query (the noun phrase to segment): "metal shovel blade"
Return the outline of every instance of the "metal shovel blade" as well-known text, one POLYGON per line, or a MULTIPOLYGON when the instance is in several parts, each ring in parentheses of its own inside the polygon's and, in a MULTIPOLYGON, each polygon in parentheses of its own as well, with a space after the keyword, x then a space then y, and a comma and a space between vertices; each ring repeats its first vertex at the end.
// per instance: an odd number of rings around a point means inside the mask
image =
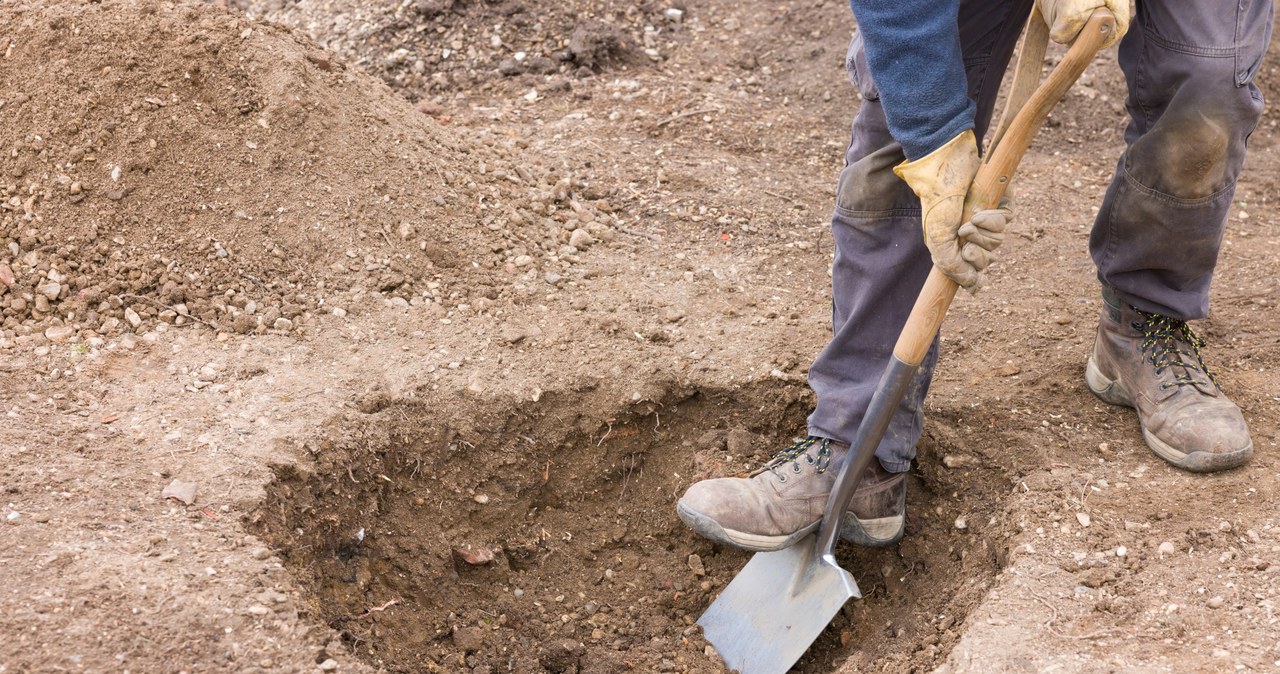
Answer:
POLYGON ((698 620, 706 638, 716 649, 729 669, 745 674, 785 674, 826 627, 848 599, 862 596, 852 575, 840 567, 833 558, 817 554, 817 536, 810 535, 790 547, 776 552, 756 553, 698 620))

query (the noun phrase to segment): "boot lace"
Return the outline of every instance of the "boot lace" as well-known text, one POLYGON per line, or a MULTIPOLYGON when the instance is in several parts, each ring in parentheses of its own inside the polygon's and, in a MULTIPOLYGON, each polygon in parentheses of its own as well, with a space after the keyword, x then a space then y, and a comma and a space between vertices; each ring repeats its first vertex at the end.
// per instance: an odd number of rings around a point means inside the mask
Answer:
POLYGON ((783 470, 787 464, 791 464, 791 472, 798 474, 802 471, 799 461, 803 458, 806 463, 812 466, 816 466, 816 472, 820 474, 826 472, 830 465, 831 458, 830 439, 816 436, 808 436, 792 443, 775 454, 761 469, 771 471, 781 482, 786 482, 787 476, 783 470), (817 448, 816 454, 810 454, 809 450, 816 444, 817 448))
POLYGON ((1172 380, 1161 384, 1162 389, 1186 385, 1193 385, 1197 382, 1196 373, 1203 373, 1216 387, 1218 383, 1214 374, 1210 373, 1199 350, 1206 345, 1204 340, 1194 333, 1185 321, 1157 314, 1136 310, 1141 319, 1132 324, 1144 337, 1140 347, 1143 354, 1155 369, 1157 376, 1163 375, 1166 369, 1174 368, 1172 380))

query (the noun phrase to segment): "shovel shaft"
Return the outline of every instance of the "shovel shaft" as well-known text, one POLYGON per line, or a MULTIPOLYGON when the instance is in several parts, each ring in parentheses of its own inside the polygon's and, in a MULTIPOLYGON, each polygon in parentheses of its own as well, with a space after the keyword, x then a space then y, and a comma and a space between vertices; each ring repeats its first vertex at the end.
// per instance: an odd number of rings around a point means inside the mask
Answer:
MULTIPOLYGON (((827 502, 816 543, 816 552, 834 565, 834 552, 841 521, 861 477, 869 465, 900 402, 937 334, 959 286, 934 266, 931 271, 911 312, 852 443, 849 458, 842 467, 827 502)), ((971 207, 970 213, 997 206, 1009 184, 1021 158, 1052 108, 1084 71, 1115 27, 1115 18, 1107 9, 1095 11, 1061 62, 1030 96, 1003 132, 997 146, 989 152, 975 178, 966 201, 971 207)))

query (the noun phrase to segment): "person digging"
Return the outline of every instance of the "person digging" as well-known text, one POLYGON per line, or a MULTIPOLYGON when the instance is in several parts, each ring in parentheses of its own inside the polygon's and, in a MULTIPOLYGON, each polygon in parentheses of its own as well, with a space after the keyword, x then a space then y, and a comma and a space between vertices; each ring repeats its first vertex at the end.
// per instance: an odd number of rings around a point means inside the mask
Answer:
MULTIPOLYGON (((786 447, 750 476, 703 480, 691 486, 676 505, 679 517, 696 532, 717 542, 757 552, 783 549, 818 528, 829 493, 898 335, 932 265, 964 287, 977 292, 1013 215, 1006 207, 981 211, 963 223, 963 202, 980 164, 979 143, 989 124, 1003 74, 1033 5, 1048 25, 1054 42, 1071 43, 1094 9, 1105 7, 1116 15, 1120 65, 1128 85, 1126 146, 1096 217, 1089 244, 1101 286, 1102 304, 1096 338, 1085 367, 1085 386, 1107 403, 1135 408, 1144 438, 1153 452, 1177 468, 1200 473, 1240 467, 1254 448, 1242 412, 1224 393, 1200 356, 1203 342, 1186 323, 1208 315, 1208 292, 1248 138, 1260 119, 1264 101, 1253 80, 1271 37, 1273 0, 1247 0, 1227 4, 1206 0, 1105 0, 850 0, 858 25, 845 64, 862 98, 839 179, 834 216, 833 335, 808 372, 818 402, 808 421, 808 436, 786 447)), ((923 403, 939 352, 935 340, 841 520, 841 539, 864 546, 887 546, 901 539, 905 526, 907 474, 923 427, 923 403)))

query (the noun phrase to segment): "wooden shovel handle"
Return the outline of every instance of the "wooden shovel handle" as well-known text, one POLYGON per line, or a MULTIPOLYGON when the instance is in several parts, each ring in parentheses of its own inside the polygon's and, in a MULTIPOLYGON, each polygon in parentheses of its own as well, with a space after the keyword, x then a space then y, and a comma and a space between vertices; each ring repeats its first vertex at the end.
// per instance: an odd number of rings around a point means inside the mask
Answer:
MULTIPOLYGON (((970 189, 966 203, 972 207, 968 214, 996 207, 1004 194, 1023 155, 1050 111, 1085 70, 1115 28, 1115 18, 1107 9, 1097 9, 1093 14, 1062 60, 1030 97, 984 160, 970 189)), ((957 284, 935 266, 931 270, 894 349, 894 356, 908 365, 919 365, 929 350, 958 288, 957 284)))

